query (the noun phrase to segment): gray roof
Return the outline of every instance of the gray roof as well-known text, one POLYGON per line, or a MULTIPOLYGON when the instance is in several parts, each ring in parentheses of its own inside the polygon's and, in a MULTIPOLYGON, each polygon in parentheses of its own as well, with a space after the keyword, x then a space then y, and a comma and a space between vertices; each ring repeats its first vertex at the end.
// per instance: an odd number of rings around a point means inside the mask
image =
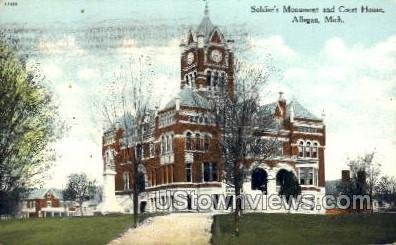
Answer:
POLYGON ((202 108, 207 109, 209 108, 209 104, 208 100, 194 91, 190 88, 182 88, 176 97, 172 99, 167 103, 163 109, 163 110, 168 109, 174 108, 176 105, 176 98, 180 98, 180 106, 192 107, 197 108, 202 108))
MULTIPOLYGON (((274 120, 273 116, 275 112, 278 105, 278 102, 274 102, 272 103, 266 104, 260 107, 259 112, 260 121, 265 128, 276 128, 278 124, 277 124, 276 120, 274 120)), ((286 105, 286 118, 290 118, 290 111, 293 106, 294 113, 294 118, 313 120, 321 120, 321 119, 317 117, 300 104, 297 100, 292 100, 291 102, 286 105)))
POLYGON ((206 37, 210 36, 209 35, 215 27, 211 21, 209 17, 210 16, 205 15, 202 20, 198 27, 197 28, 196 32, 202 34, 206 37))
POLYGON ((31 191, 27 194, 27 198, 25 199, 40 199, 44 198, 46 194, 50 191, 54 194, 53 195, 59 199, 63 199, 62 191, 58 189, 52 188, 43 188, 41 189, 35 189, 31 191))
POLYGON ((298 118, 313 120, 321 120, 321 119, 317 117, 300 104, 297 100, 292 100, 287 106, 286 112, 288 118, 290 115, 290 110, 293 105, 294 115, 295 116, 293 117, 298 118))

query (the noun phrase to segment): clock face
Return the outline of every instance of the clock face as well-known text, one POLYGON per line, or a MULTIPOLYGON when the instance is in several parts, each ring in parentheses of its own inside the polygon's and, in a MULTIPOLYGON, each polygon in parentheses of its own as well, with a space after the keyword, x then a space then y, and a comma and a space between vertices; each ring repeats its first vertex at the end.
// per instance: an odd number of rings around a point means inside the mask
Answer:
POLYGON ((212 51, 211 54, 211 58, 214 62, 219 63, 222 59, 222 53, 218 50, 216 49, 212 51))
POLYGON ((190 66, 194 60, 194 54, 191 52, 190 51, 187 55, 187 62, 190 66))

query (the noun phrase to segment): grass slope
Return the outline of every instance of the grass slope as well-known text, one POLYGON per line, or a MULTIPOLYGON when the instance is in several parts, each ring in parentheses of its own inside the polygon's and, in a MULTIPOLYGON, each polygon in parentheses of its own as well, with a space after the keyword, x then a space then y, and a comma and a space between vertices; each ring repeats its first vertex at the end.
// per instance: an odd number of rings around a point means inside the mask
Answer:
POLYGON ((214 217, 213 231, 213 244, 309 244, 372 244, 396 242, 396 214, 379 214, 367 215, 359 214, 339 216, 333 216, 273 214, 244 214, 241 219, 240 236, 236 237, 232 235, 233 229, 233 215, 219 215, 214 217))
POLYGON ((119 235, 133 224, 133 220, 132 215, 122 215, 118 216, 105 216, 83 217, 53 218, 35 218, 24 220, 18 220, 0 221, 0 244, 105 244, 119 235))

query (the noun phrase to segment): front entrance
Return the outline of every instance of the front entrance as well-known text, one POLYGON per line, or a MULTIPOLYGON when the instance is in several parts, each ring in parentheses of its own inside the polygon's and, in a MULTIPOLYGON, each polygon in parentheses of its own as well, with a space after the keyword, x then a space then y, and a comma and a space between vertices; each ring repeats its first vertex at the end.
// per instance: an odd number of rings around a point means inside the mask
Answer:
POLYGON ((257 168, 253 170, 252 174, 251 185, 251 189, 254 190, 260 190, 265 196, 267 193, 267 187, 268 177, 267 173, 264 169, 260 168, 257 168))
POLYGON ((142 201, 140 204, 140 213, 144 213, 146 210, 147 202, 146 201, 142 201))

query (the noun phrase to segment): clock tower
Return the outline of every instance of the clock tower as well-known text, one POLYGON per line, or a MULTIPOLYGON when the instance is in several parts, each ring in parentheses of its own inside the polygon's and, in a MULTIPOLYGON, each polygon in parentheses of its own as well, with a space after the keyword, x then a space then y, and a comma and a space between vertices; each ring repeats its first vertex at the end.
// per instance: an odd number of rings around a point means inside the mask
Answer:
POLYGON ((233 40, 226 40, 223 34, 217 26, 213 25, 209 17, 209 11, 206 3, 204 14, 204 16, 196 30, 189 30, 186 36, 182 41, 180 45, 181 51, 181 89, 188 87, 194 90, 203 91, 214 94, 223 86, 231 96, 233 93, 233 77, 234 55, 232 49, 233 40))

